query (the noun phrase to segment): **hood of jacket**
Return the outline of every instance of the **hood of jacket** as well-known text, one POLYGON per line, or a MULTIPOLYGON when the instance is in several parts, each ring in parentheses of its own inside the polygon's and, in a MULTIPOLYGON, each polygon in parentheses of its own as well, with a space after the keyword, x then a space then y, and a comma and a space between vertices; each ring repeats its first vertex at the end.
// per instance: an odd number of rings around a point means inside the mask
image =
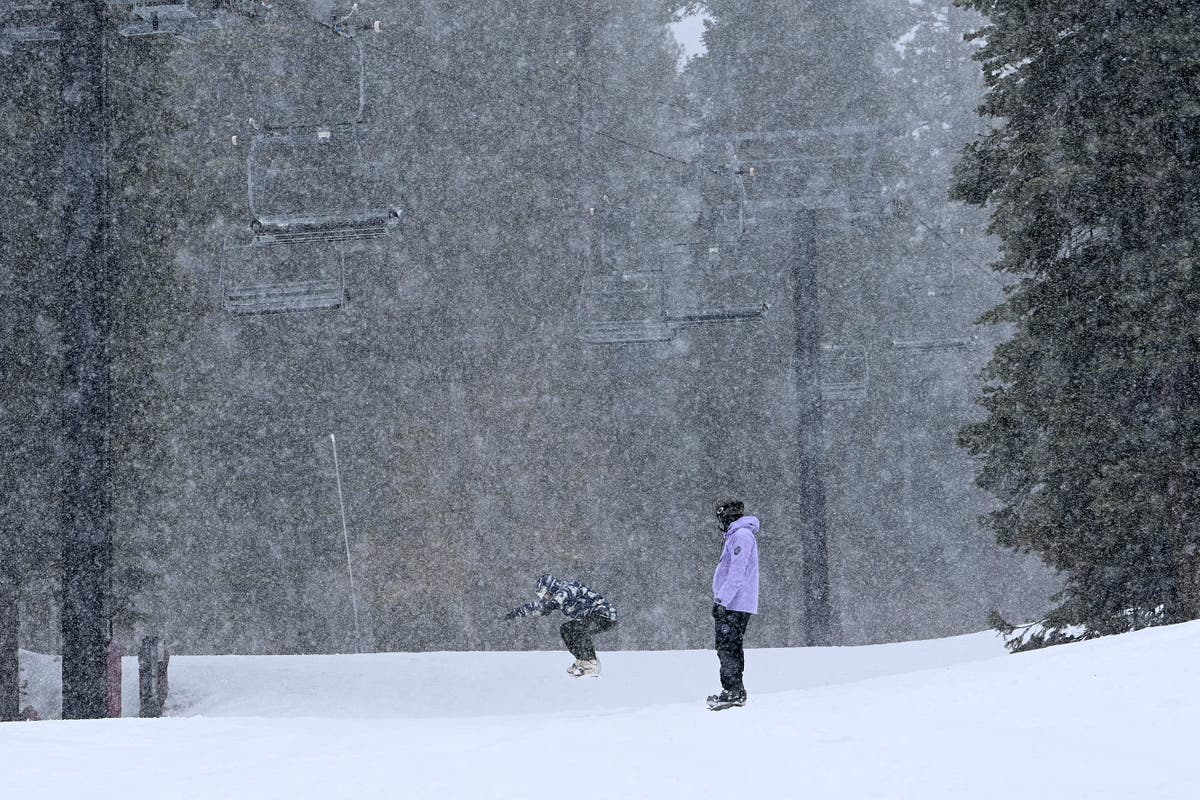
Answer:
POLYGON ((747 530, 752 534, 757 534, 760 528, 760 522, 757 517, 750 515, 746 515, 733 522, 725 533, 725 537, 727 538, 739 530, 747 530))

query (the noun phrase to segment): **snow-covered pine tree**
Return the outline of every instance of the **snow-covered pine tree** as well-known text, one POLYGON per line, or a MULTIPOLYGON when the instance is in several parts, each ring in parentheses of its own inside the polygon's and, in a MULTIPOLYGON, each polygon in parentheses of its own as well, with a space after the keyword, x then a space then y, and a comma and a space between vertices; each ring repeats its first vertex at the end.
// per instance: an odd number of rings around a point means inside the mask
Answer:
POLYGON ((0 720, 16 719, 19 712, 18 652, 21 611, 33 607, 49 615, 53 599, 49 584, 53 576, 58 541, 57 502, 59 408, 56 402, 60 367, 53 310, 56 287, 57 224, 51 198, 57 171, 57 51, 43 47, 28 47, 0 60, 0 170, 5 186, 0 205, 0 375, 4 387, 0 395, 0 720))
POLYGON ((1200 11, 1194 3, 1160 0, 1137 3, 1071 0, 1033 4, 1011 0, 957 0, 987 15, 990 23, 973 35, 986 43, 977 55, 990 90, 979 112, 997 122, 992 132, 968 146, 956 172, 956 197, 992 209, 990 229, 1002 244, 995 270, 1015 279, 1005 301, 982 318, 985 323, 1008 326, 1012 333, 983 371, 986 418, 961 430, 960 443, 982 460, 977 483, 997 497, 998 508, 986 518, 1002 545, 1037 554, 1065 576, 1066 585, 1044 627, 1051 632, 1076 624, 1090 636, 1200 616, 1197 574, 1200 407, 1195 390, 1200 373, 1200 274, 1197 270, 1197 222, 1200 217, 1200 11))
MULTIPOLYGON (((62 536, 62 343, 64 319, 59 281, 62 235, 56 196, 61 136, 58 96, 61 68, 57 43, 21 48, 0 62, 5 110, 0 116, 0 172, 6 179, 0 226, 5 258, 0 273, 0 357, 6 386, 0 408, 0 599, 0 720, 17 715, 17 646, 52 651, 59 645, 58 614, 62 536)), ((196 223, 204 217, 196 205, 179 202, 195 194, 180 168, 187 155, 170 149, 171 136, 183 123, 166 109, 170 73, 164 66, 179 44, 155 38, 126 41, 108 29, 106 76, 110 130, 108 176, 114 233, 109 239, 108 327, 112 385, 108 413, 113 434, 103 457, 111 466, 105 501, 114 508, 112 577, 104 604, 116 636, 126 644, 140 615, 137 596, 154 583, 164 524, 148 525, 143 512, 156 485, 149 476, 166 451, 159 444, 175 421, 166 411, 159 379, 163 344, 183 337, 194 318, 180 298, 192 297, 176 266, 174 236, 182 216, 196 223)))
POLYGON ((195 46, 167 36, 136 39, 112 36, 108 51, 107 100, 110 117, 108 173, 111 225, 107 255, 110 263, 111 364, 113 431, 110 447, 114 515, 112 585, 108 602, 116 638, 132 648, 162 579, 164 550, 170 532, 178 523, 170 512, 155 520, 146 511, 164 488, 155 478, 177 449, 171 446, 186 410, 171 398, 162 377, 170 357, 168 348, 186 341, 200 323, 202 309, 194 279, 177 258, 182 230, 204 227, 215 213, 200 190, 207 176, 192 166, 196 154, 179 145, 179 135, 190 123, 179 106, 178 97, 187 93, 190 79, 171 67, 180 50, 195 46))

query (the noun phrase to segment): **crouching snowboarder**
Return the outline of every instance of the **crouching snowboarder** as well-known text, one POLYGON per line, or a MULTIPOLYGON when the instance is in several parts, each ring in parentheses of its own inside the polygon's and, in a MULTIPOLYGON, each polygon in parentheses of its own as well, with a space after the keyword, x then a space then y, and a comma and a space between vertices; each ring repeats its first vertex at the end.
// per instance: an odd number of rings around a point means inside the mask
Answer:
POLYGON ((600 673, 600 664, 595 651, 592 635, 614 628, 617 624, 617 613, 612 604, 598 593, 576 581, 566 581, 545 573, 539 578, 536 590, 537 600, 525 604, 503 615, 503 620, 512 620, 518 617, 543 616, 559 610, 570 619, 560 627, 563 642, 576 660, 566 671, 574 677, 597 677, 600 673))

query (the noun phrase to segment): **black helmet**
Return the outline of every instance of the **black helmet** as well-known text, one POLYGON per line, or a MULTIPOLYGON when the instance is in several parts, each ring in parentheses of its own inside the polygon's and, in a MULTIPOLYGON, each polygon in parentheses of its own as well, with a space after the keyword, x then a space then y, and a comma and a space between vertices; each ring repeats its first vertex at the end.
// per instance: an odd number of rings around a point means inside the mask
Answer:
POLYGON ((730 525, 735 521, 744 515, 744 503, 736 498, 728 498, 717 503, 715 511, 722 531, 727 531, 730 525))

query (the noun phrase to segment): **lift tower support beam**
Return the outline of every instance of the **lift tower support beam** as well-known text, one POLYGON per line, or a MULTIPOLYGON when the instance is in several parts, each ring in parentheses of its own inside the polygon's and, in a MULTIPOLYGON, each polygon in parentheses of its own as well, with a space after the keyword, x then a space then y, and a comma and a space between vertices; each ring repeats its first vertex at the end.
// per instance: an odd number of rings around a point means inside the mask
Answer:
POLYGON ((109 631, 106 603, 111 557, 110 468, 108 446, 111 404, 106 241, 108 217, 106 159, 104 0, 78 0, 61 4, 61 155, 63 387, 62 582, 62 680, 64 720, 105 717, 105 652, 109 631))

